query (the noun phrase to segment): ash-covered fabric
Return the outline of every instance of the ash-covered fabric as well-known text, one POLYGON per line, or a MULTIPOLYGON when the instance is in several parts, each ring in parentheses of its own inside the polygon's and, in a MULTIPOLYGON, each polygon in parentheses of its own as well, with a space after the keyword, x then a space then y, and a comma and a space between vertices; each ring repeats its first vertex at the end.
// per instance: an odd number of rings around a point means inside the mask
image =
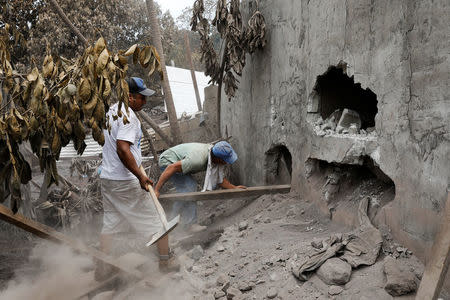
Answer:
POLYGON ((203 187, 202 192, 207 191, 211 191, 217 188, 217 185, 222 183, 224 179, 225 169, 225 165, 214 164, 212 161, 211 154, 209 154, 208 157, 208 164, 203 187))
POLYGON ((105 139, 105 143, 103 147, 101 172, 100 177, 105 179, 120 180, 130 180, 136 178, 122 163, 117 153, 117 140, 121 140, 130 142, 130 150, 138 166, 142 164, 142 157, 140 144, 142 136, 141 125, 139 120, 133 110, 130 107, 128 116, 125 109, 122 105, 122 116, 114 120, 113 116, 118 114, 118 105, 117 103, 111 106, 107 114, 111 127, 111 132, 105 129, 103 132, 105 139), (127 115, 128 123, 123 125, 123 116, 127 115))
POLYGON ((104 210, 102 234, 112 234, 126 232, 133 230, 144 235, 149 238, 154 234, 162 230, 162 225, 156 208, 148 192, 145 191, 141 188, 138 179, 128 180, 111 180, 101 178, 101 189, 103 200, 103 206, 104 210))
POLYGON ((355 230, 348 234, 336 234, 322 241, 322 247, 318 249, 313 248, 310 252, 305 255, 300 257, 291 263, 291 270, 295 277, 303 281, 308 280, 315 270, 319 268, 327 259, 337 256, 341 259, 347 261, 354 269, 361 265, 371 265, 375 263, 382 245, 382 236, 379 230, 373 226, 367 214, 369 199, 365 198, 360 203, 358 211, 358 215, 360 226, 355 230))

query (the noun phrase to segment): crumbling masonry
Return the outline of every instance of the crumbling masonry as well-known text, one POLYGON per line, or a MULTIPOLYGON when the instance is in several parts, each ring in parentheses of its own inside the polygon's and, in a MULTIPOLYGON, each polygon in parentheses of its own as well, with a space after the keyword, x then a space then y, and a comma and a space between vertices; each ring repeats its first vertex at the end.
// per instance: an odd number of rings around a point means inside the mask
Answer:
MULTIPOLYGON (((445 0, 426 0, 378 1, 368 0, 332 1, 283 0, 275 1, 260 0, 258 4, 267 21, 268 43, 265 49, 248 58, 237 97, 230 102, 223 100, 221 131, 232 136, 240 158, 234 170, 246 185, 262 185, 277 168, 270 163, 288 155, 273 153, 278 149, 287 149, 291 158, 292 186, 305 200, 316 201, 324 214, 335 219, 344 212, 339 210, 317 184, 312 184, 315 174, 328 167, 341 170, 353 166, 363 166, 369 161, 376 177, 385 178, 392 195, 387 203, 381 202, 373 217, 374 223, 378 225, 387 224, 394 236, 424 261, 436 234, 449 187, 450 162, 450 71, 450 2, 445 0), (345 109, 350 114, 347 128, 337 128, 345 109)), ((243 1, 243 12, 250 13, 256 1, 243 1)), ((322 176, 334 177, 329 172, 322 176)), ((286 159, 277 160, 286 163, 286 159)))

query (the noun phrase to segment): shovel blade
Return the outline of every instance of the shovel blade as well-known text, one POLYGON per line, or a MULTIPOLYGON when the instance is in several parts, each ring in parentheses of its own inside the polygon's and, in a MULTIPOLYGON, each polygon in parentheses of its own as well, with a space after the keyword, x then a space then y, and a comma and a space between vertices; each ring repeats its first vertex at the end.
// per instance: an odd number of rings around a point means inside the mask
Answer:
POLYGON ((152 239, 145 245, 148 247, 152 245, 159 240, 165 236, 169 233, 178 225, 180 217, 180 215, 177 215, 176 217, 169 222, 167 223, 167 227, 164 228, 160 231, 156 233, 152 236, 152 239))

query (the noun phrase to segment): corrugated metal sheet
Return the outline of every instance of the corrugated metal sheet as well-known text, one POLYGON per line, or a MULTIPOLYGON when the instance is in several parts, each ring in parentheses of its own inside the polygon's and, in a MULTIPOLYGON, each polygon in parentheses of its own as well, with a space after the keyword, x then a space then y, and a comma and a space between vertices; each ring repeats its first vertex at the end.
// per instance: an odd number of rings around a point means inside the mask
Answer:
MULTIPOLYGON (((93 139, 92 135, 87 135, 85 141, 86 145, 86 149, 81 157, 85 158, 98 157, 102 152, 102 147, 93 139)), ((75 149, 74 150, 73 142, 70 142, 67 146, 61 149, 60 159, 70 159, 74 157, 79 157, 75 149)), ((141 144, 143 153, 149 153, 149 145, 147 140, 144 137, 141 144)))

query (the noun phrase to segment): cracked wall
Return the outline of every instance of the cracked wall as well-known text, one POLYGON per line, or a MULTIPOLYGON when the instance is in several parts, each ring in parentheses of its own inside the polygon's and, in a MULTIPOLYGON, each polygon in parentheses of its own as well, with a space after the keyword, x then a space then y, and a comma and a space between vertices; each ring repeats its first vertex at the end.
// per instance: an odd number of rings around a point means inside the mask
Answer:
MULTIPOLYGON (((248 57, 237 95, 231 102, 222 101, 222 133, 227 130, 240 157, 239 163, 233 168, 244 185, 264 185, 265 153, 274 145, 285 145, 292 154, 292 187, 313 200, 311 188, 306 179, 306 161, 311 158, 334 163, 361 164, 361 156, 370 156, 377 166, 394 181, 396 189, 395 199, 383 208, 383 219, 390 226, 395 237, 424 259, 436 233, 449 186, 450 94, 450 40, 448 30, 450 26, 450 3, 446 0, 412 0, 390 1, 361 0, 333 1, 281 0, 277 1, 259 0, 259 6, 266 19, 268 39, 266 48, 248 57), (312 93, 318 76, 325 73, 330 66, 335 66, 341 61, 347 63, 347 74, 377 95, 376 136, 367 140, 352 137, 318 136, 308 119, 308 99, 312 93)), ((242 6, 243 13, 249 14, 249 0, 245 0, 242 6)))

